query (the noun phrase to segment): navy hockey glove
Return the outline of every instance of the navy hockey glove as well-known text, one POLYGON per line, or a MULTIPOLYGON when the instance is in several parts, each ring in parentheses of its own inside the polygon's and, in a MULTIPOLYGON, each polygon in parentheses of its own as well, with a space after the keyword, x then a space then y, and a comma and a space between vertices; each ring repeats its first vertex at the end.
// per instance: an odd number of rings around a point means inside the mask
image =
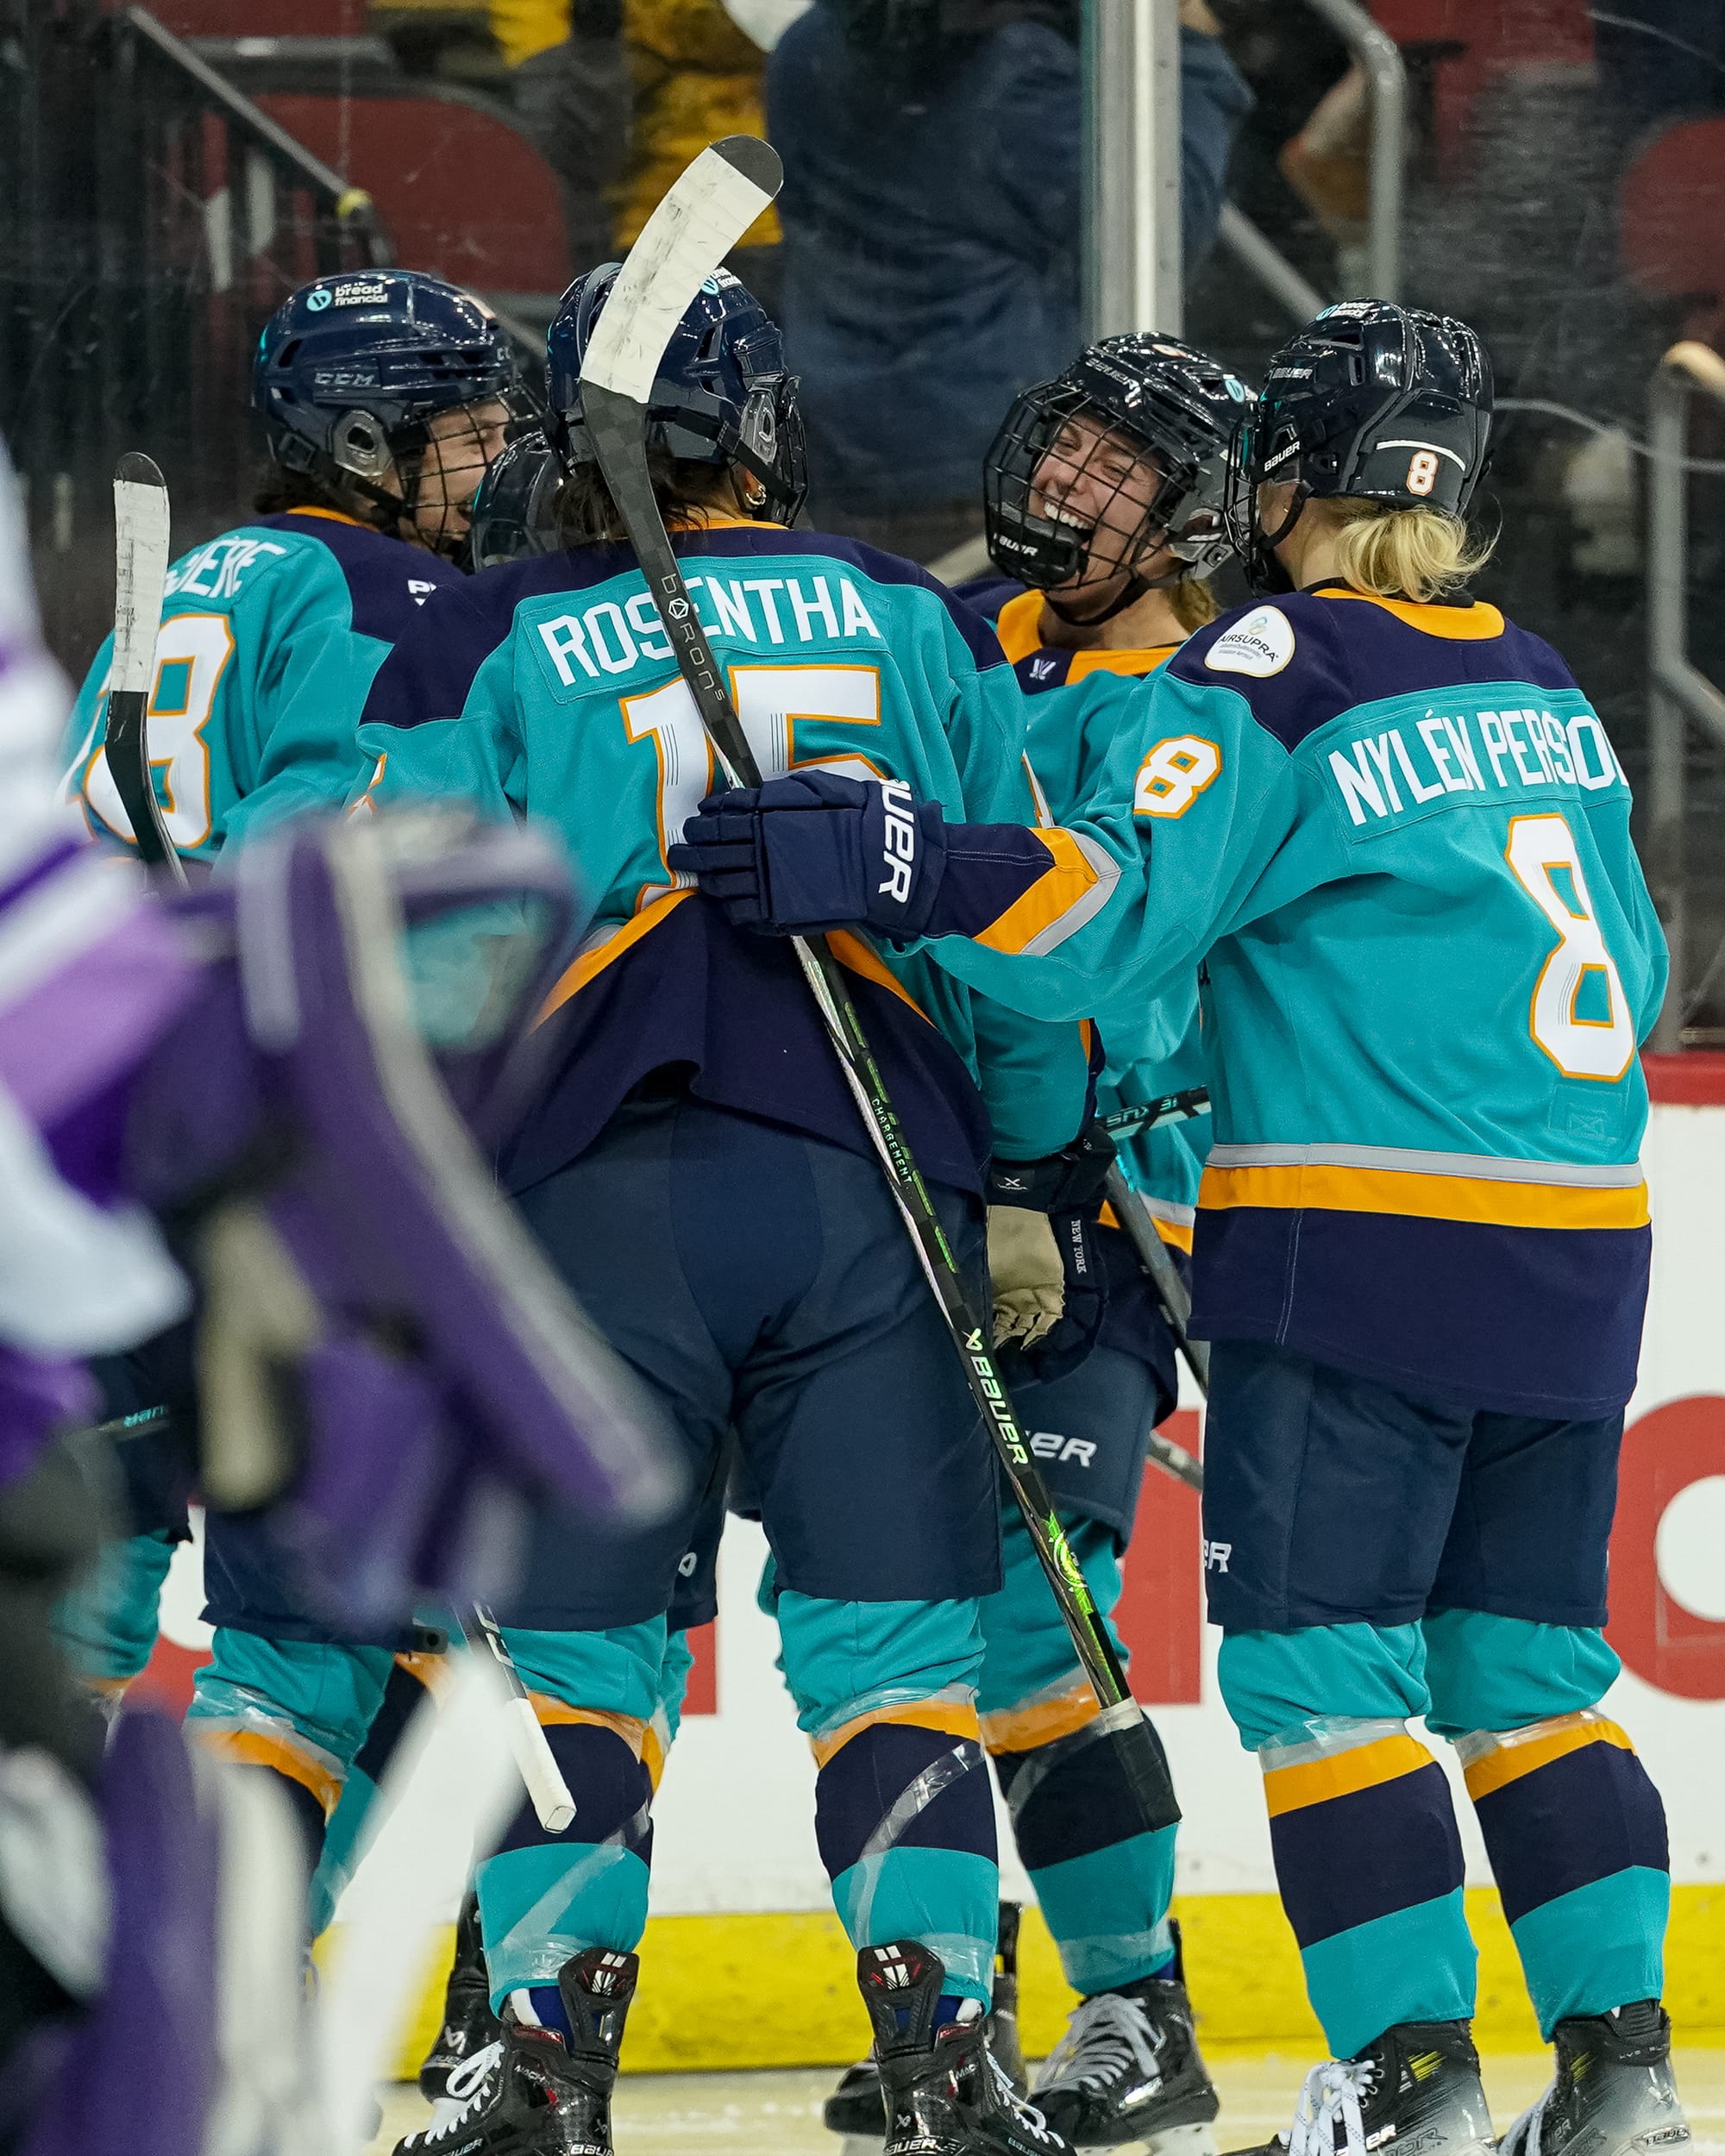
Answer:
POLYGON ((944 815, 938 804, 918 801, 901 780, 857 780, 810 768, 761 786, 711 794, 685 825, 682 840, 667 851, 672 870, 693 874, 704 895, 721 904, 732 924, 782 935, 860 925, 906 942, 919 936, 928 918, 944 866, 944 815))
POLYGON ((1094 1121, 1062 1153, 1025 1163, 996 1159, 991 1165, 985 1192, 988 1207, 988 1258, 994 1293, 995 1345, 1022 1364, 1026 1376, 1048 1382, 1076 1369, 1094 1346, 1107 1312, 1109 1294, 1107 1267, 1095 1231, 1101 1207, 1104 1181, 1116 1156, 1112 1141, 1094 1121))

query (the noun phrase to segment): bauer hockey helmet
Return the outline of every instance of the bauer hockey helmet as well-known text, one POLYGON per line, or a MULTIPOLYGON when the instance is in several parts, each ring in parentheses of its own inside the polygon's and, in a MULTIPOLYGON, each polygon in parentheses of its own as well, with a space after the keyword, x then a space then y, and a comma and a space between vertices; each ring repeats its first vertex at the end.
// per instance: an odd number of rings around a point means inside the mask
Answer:
MULTIPOLYGON (((279 306, 261 333, 254 366, 253 403, 264 419, 271 454, 281 469, 367 496, 397 518, 413 515, 433 418, 447 411, 498 399, 523 414, 529 409, 509 337, 488 308, 474 296, 426 273, 387 268, 322 277, 300 288, 279 306)), ((453 518, 439 552, 458 553, 466 534, 453 518)), ((482 448, 467 462, 486 461, 482 448)))
MULTIPOLYGON (((787 524, 794 521, 806 494, 805 436, 797 398, 798 379, 786 371, 780 329, 747 287, 722 267, 706 280, 674 331, 658 367, 649 408, 648 447, 680 460, 742 467, 760 482, 768 497, 760 513, 787 524)), ((620 264, 605 264, 578 279, 563 296, 548 336, 549 436, 568 471, 596 459, 582 413, 580 372, 596 322, 618 274, 620 264)))
POLYGON ((517 432, 488 468, 474 500, 470 514, 468 548, 472 569, 480 570, 518 559, 556 551, 559 544, 554 500, 563 474, 559 460, 540 426, 535 423, 517 432))
POLYGON ((1490 362, 1475 330, 1456 318, 1373 299, 1332 305, 1272 357, 1256 410, 1245 417, 1231 455, 1227 518, 1236 547, 1257 589, 1287 587, 1274 553, 1310 498, 1358 498, 1383 502, 1395 509, 1431 508, 1457 517, 1464 515, 1486 466, 1494 393, 1490 362), (1277 531, 1264 532, 1258 515, 1258 488, 1277 480, 1295 482, 1294 503, 1277 531))
POLYGON ((1105 583, 1130 570, 1126 590, 1103 614, 1085 613, 1085 622, 1107 619, 1153 586, 1215 570, 1232 551, 1223 519, 1229 444, 1252 398, 1245 385, 1213 359, 1170 336, 1131 332, 1088 346, 1059 378, 1028 388, 1016 399, 988 454, 984 469, 985 530, 990 557, 1005 575, 1047 591, 1105 583), (1136 568, 1145 557, 1166 546, 1179 566, 1165 578, 1145 579, 1136 568))

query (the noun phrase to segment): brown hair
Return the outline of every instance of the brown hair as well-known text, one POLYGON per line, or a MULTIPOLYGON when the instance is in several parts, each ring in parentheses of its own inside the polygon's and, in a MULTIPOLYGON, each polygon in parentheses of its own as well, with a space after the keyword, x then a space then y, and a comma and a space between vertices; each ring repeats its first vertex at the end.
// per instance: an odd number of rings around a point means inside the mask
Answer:
MULTIPOLYGON (((736 505, 727 468, 690 460, 678 460, 656 450, 648 459, 655 500, 667 529, 704 529, 715 511, 733 511, 736 505)), ((596 463, 582 463, 560 486, 554 504, 560 543, 569 548, 626 539, 627 536, 608 487, 596 463)))

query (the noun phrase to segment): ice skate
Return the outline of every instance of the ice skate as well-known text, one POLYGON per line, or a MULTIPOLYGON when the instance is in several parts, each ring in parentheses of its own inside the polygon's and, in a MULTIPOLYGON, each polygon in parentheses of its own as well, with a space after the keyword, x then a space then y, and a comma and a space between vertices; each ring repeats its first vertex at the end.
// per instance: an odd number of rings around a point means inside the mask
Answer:
POLYGON ((423 2096, 433 2103, 446 2095, 448 2077, 480 2051, 497 2041, 501 2027, 491 2009, 476 1896, 470 1892, 463 1900, 456 1927, 454 1959, 447 1984, 442 2020, 437 2038, 418 2071, 417 2084, 423 2096))
POLYGON ((1069 2146, 1015 2090, 987 2045, 983 2017, 936 2028, 936 2016, 946 1972, 938 1956, 915 1940, 864 1948, 858 1955, 858 1981, 872 2020, 885 2109, 884 2156, 1066 2156, 1069 2146))
POLYGON ((1587 2156, 1653 2156, 1654 2152, 1687 2151, 1690 2131, 1675 2088, 1670 2056, 1671 2022, 1657 1999, 1622 2005, 1603 2015, 1567 2017, 1553 2031, 1557 2067, 1552 2084, 1536 2103, 1517 2119, 1500 2145, 1503 2156, 1563 2156, 1563 2152, 1585 2150, 1587 2156))
POLYGON ((1475 2048, 1465 2021, 1396 2024, 1351 2060, 1325 2062, 1309 2071, 1302 2086, 1292 2128, 1250 2154, 1255 2156, 1362 2156, 1402 2147, 1424 2156, 1492 2156, 1495 2146, 1475 2048))
POLYGON ((1051 2125, 1077 2149, 1133 2148, 1153 2152, 1155 2156, 1215 2156, 1214 2125, 1220 2103, 1198 2050, 1191 2008, 1180 1965, 1176 1932, 1176 1962, 1171 1977, 1154 1977, 1084 1999, 1071 2015, 1067 2030, 1038 2076, 1034 2101, 1051 2125))
MULTIPOLYGON (((1021 1909, 1019 1903, 1004 1901, 1000 1904, 993 2006, 986 2018, 987 2040, 992 2054, 1020 2096, 1028 2090, 1028 2075, 1019 2036, 1017 1949, 1021 1909)), ((841 2156, 876 2156, 885 2131, 884 2102, 878 2067, 872 2055, 848 2068, 824 2107, 823 2120, 829 2130, 846 2137, 841 2156)))
POLYGON ((520 2024, 506 2012, 495 2040, 471 2054, 449 2072, 428 2126, 398 2142, 394 2156, 612 2156, 610 2106, 624 2021, 639 1967, 636 1955, 590 1948, 563 1965, 557 1985, 574 2035, 567 2040, 556 2031, 520 2024))

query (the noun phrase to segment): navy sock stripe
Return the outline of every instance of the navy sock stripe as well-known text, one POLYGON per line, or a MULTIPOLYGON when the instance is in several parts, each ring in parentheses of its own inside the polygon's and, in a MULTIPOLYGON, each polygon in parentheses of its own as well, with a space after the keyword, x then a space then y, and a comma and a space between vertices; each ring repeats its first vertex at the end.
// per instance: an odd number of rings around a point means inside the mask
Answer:
POLYGON ((547 1725, 543 1733, 577 1805, 576 1821, 565 1836, 551 1836, 542 1827, 530 1802, 524 1800, 499 1846, 499 1852, 568 1840, 592 1844, 623 1831, 629 1848, 650 1862, 651 1830, 643 1817, 651 1798, 650 1777, 622 1737, 597 1723, 547 1725))
POLYGON ((1552 1900, 1630 1867, 1669 1870, 1669 1849, 1663 1804, 1637 1755, 1615 1745, 1596 1742, 1560 1756, 1476 1800, 1476 1808, 1508 1920, 1512 1922, 1552 1900))
POLYGON ((963 1745, 970 1756, 968 1771, 939 1791, 896 1835, 893 1846, 952 1849, 995 1860, 996 1842, 992 1789, 979 1742, 913 1725, 877 1723, 850 1739, 820 1770, 817 1783, 816 1832, 821 1856, 830 1877, 837 1878, 858 1860, 889 1813, 921 1772, 963 1745))
POLYGON ((1441 1769, 1433 1762, 1413 1773, 1283 1814, 1270 1820, 1272 1846, 1283 1904, 1301 1947, 1453 1891, 1465 1882, 1464 1858, 1447 1783, 1441 1769))
POLYGON ((1138 1802, 1113 1742, 1080 1731, 1025 1752, 995 1754, 995 1764, 1011 1814, 1019 1854, 1027 1869, 1036 1870, 1117 1846, 1144 1832, 1138 1802), (1015 1784, 1029 1792, 1015 1801, 1015 1784))

